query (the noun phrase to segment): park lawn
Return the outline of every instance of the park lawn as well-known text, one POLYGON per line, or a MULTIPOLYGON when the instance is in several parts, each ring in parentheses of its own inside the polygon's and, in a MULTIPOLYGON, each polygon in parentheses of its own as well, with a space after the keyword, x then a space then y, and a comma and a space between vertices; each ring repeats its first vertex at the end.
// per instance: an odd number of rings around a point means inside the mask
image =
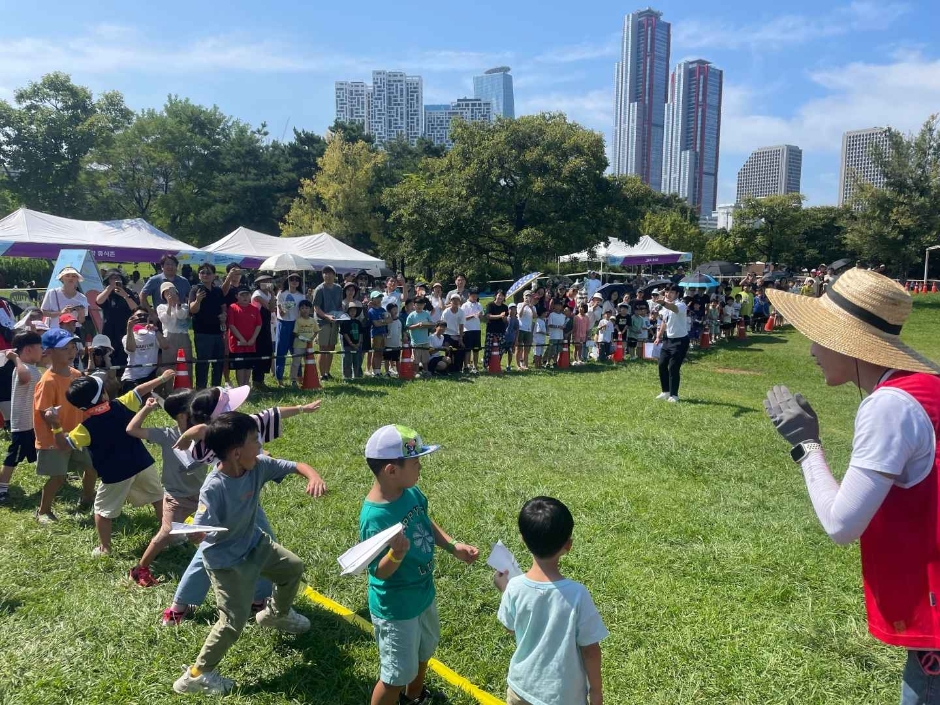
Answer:
MULTIPOLYGON (((896 701, 904 652, 878 644, 866 631, 857 547, 835 547, 818 526, 799 473, 763 413, 760 400, 771 385, 782 382, 805 394, 820 415, 827 456, 840 475, 847 463, 858 396, 854 386, 827 390, 801 336, 789 329, 694 355, 683 371, 682 403, 674 407, 652 399, 660 389, 654 364, 592 365, 563 372, 407 383, 382 379, 326 386, 319 414, 287 420, 285 437, 267 446, 273 455, 308 462, 321 471, 331 490, 324 500, 306 498, 300 477, 267 488, 262 499, 279 541, 305 559, 310 586, 367 617, 365 578, 341 578, 335 557, 356 541, 359 506, 372 480, 360 453, 375 427, 394 422, 410 425, 444 449, 424 461, 420 483, 436 521, 459 539, 482 547, 480 564, 469 568, 441 553, 436 578, 443 631, 438 658, 483 689, 502 697, 514 640, 494 620, 499 599, 484 561, 489 545, 500 538, 528 565, 514 522, 522 502, 541 493, 562 498, 575 515, 574 549, 561 565, 568 576, 586 583, 612 636, 603 642, 605 692, 608 703, 742 702, 753 703, 876 703, 896 701)), ((116 523, 113 558, 92 560, 95 533, 90 517, 72 514, 78 493, 73 487, 58 503, 59 524, 41 527, 32 519, 40 485, 30 465, 16 471, 11 506, 0 510, 0 703, 148 703, 169 701, 181 666, 192 662, 215 616, 210 601, 182 628, 163 628, 158 621, 193 550, 178 546, 159 557, 154 568, 165 584, 148 590, 135 587, 125 576, 157 526, 151 512, 131 509, 116 523)), ((297 606, 314 624, 310 633, 294 639, 248 627, 220 668, 239 685, 229 703, 366 703, 377 671, 377 654, 371 637, 301 598, 297 606)), ((934 359, 940 360, 940 296, 921 297, 903 337, 934 359)), ((299 402, 302 394, 287 392, 256 396, 250 408, 299 402)), ((457 705, 474 702, 434 678, 457 705)))

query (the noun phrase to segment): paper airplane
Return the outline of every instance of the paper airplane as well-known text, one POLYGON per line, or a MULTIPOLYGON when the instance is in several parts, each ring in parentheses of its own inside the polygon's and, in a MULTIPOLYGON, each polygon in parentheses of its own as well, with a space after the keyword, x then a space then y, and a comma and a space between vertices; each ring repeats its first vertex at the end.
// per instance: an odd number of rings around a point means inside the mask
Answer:
POLYGON ((345 552, 337 559, 342 569, 341 575, 352 575, 359 574, 369 566, 381 553, 387 549, 392 539, 403 530, 403 526, 400 522, 393 526, 354 546, 345 552))
POLYGON ((229 530, 225 527, 221 527, 204 525, 199 525, 176 522, 172 522, 170 535, 184 535, 198 533, 204 533, 225 532, 229 530))
POLYGON ((504 571, 508 571, 510 579, 523 574, 523 573, 516 559, 510 550, 499 539, 492 547, 490 555, 486 563, 495 570, 500 572, 504 571))

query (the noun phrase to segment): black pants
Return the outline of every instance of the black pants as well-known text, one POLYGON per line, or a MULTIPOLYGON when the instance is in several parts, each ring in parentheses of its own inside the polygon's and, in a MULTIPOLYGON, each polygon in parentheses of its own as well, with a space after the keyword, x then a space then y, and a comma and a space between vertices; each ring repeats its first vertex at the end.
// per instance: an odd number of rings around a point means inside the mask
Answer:
POLYGON ((679 338, 667 338, 663 343, 659 360, 659 373, 662 392, 667 392, 672 396, 678 397, 680 382, 680 368, 688 352, 690 341, 689 336, 679 338))
POLYGON ((224 344, 222 332, 208 334, 196 333, 194 337, 196 361, 195 366, 195 386, 200 389, 205 388, 209 377, 209 365, 212 364, 211 377, 211 386, 221 386, 223 368, 224 344), (216 358, 217 362, 211 363, 203 361, 216 358))

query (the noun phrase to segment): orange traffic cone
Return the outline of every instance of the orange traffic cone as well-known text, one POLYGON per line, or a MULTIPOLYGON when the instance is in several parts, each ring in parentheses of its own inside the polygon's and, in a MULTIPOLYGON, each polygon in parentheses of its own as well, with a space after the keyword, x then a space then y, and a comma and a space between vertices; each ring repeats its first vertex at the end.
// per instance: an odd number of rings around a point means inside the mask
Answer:
POLYGON ((743 319, 739 319, 737 323, 737 339, 742 340, 747 338, 746 327, 743 319))
POLYGON ((559 355, 558 365, 559 369, 565 369, 569 368, 570 364, 570 359, 569 346, 566 340, 559 355))
POLYGON ((502 369, 500 363, 500 357, 499 346, 496 340, 494 339, 489 359, 488 368, 488 373, 490 374, 497 375, 502 374, 502 369))
POLYGON ((704 327, 700 339, 699 344, 700 350, 706 350, 710 348, 711 344, 711 339, 709 331, 707 327, 704 327))
POLYGON ((316 365, 312 342, 308 342, 307 351, 305 360, 303 381, 302 388, 305 390, 313 390, 322 388, 316 365))
POLYGON ((624 360, 624 347, 622 337, 621 335, 617 340, 614 352, 613 357, 614 362, 620 362, 624 360))
POLYGON ((402 351, 401 359, 398 368, 399 379, 406 380, 413 380, 415 376, 413 353, 410 344, 406 342, 402 351))
POLYGON ((768 315, 768 317, 764 327, 764 332, 772 332, 774 328, 774 322, 775 314, 768 315))
POLYGON ((176 374, 173 387, 175 389, 192 389, 192 382, 186 362, 185 353, 183 348, 179 348, 177 353, 176 374))

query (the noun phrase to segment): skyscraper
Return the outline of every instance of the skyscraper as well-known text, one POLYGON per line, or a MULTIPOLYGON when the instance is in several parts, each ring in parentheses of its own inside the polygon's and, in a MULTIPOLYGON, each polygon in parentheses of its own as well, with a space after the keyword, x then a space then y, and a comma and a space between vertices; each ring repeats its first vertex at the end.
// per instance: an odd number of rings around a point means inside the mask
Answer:
POLYGON ((635 174, 657 191, 661 189, 664 115, 668 81, 668 71, 672 25, 661 20, 662 13, 647 8, 624 17, 620 61, 615 64, 614 89, 614 119, 611 162, 614 175, 635 174))
POLYGON ((425 126, 425 136, 436 144, 444 146, 449 149, 453 144, 450 138, 451 123, 455 119, 460 118, 467 122, 491 122, 493 118, 493 101, 476 98, 462 98, 450 104, 430 105, 424 106, 425 114, 424 122, 425 126))
POLYGON ((872 157, 872 149, 876 144, 883 150, 889 150, 889 131, 885 128, 872 128, 845 132, 842 141, 838 204, 842 205, 851 203, 856 191, 856 179, 881 188, 884 184, 884 177, 872 157))
POLYGON ((800 192, 802 153, 800 148, 790 145, 761 147, 752 153, 737 174, 737 192, 736 203, 741 203, 745 197, 762 198, 766 196, 800 192))
POLYGON ((717 203, 717 176, 718 172, 723 72, 704 60, 679 62, 670 79, 669 92, 664 115, 664 140, 662 170, 662 192, 679 194, 703 216, 711 214, 717 203))
POLYGON ((363 124, 367 133, 374 136, 376 144, 381 146, 399 137, 405 138, 413 145, 423 133, 423 84, 420 76, 408 76, 402 72, 378 70, 372 73, 372 87, 360 82, 347 82, 339 81, 335 83, 337 119, 363 124))
POLYGON ((474 91, 474 98, 491 101, 493 108, 493 117, 500 117, 514 118, 514 103, 513 82, 509 67, 503 66, 488 70, 482 75, 473 77, 474 91))

